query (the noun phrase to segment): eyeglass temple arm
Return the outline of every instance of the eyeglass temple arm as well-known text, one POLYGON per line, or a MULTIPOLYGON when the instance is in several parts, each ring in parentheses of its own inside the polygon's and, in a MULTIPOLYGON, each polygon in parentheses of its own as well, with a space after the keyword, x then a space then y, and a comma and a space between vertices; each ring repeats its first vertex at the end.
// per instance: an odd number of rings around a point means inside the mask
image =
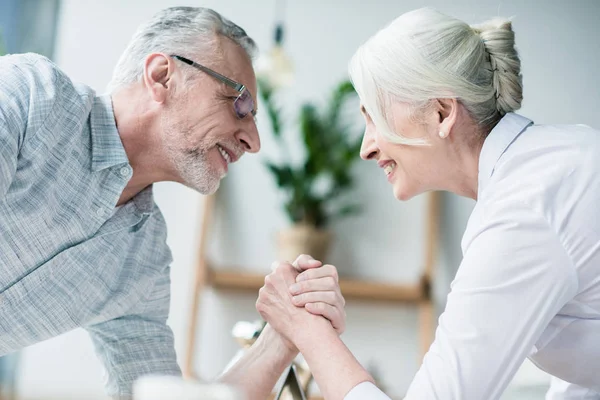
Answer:
POLYGON ((171 55, 171 57, 175 58, 183 62, 196 68, 201 70, 206 73, 223 82, 237 91, 242 92, 246 87, 242 84, 234 81, 228 78, 209 68, 195 62, 184 57, 176 55, 171 55))

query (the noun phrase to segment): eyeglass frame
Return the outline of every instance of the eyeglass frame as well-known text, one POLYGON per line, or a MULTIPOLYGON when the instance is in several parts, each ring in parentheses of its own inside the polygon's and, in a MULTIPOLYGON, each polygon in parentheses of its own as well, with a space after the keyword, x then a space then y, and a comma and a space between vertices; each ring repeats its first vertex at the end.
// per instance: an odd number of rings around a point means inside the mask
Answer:
MULTIPOLYGON (((171 54, 171 57, 181 61, 202 71, 237 91, 239 94, 234 103, 241 97, 245 90, 249 92, 247 93, 251 96, 250 92, 245 85, 235 81, 213 70, 194 61, 179 55, 171 54)), ((254 100, 251 98, 253 103, 253 107, 251 111, 242 117, 239 117, 236 111, 236 116, 241 119, 245 117, 250 113, 254 118, 256 115, 256 109, 254 100)))

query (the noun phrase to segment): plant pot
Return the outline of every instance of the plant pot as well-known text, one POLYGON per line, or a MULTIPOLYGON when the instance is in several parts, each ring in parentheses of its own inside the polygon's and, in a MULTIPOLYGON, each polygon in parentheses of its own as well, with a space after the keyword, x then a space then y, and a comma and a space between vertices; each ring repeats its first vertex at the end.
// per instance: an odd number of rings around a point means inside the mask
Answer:
POLYGON ((319 229, 313 226, 304 224, 296 224, 287 229, 278 232, 277 237, 277 244, 278 260, 292 262, 301 254, 307 254, 324 263, 328 253, 332 238, 331 231, 319 229))

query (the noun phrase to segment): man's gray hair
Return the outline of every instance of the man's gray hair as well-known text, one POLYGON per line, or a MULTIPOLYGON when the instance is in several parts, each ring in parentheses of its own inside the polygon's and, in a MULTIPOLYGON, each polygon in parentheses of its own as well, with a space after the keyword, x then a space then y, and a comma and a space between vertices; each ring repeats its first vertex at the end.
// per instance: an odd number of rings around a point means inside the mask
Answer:
POLYGON ((162 52, 166 54, 177 54, 190 57, 197 56, 206 52, 210 52, 210 57, 217 57, 216 53, 219 36, 223 36, 232 40, 244 49, 250 59, 254 58, 257 48, 254 40, 249 37, 243 29, 213 10, 200 7, 171 7, 163 10, 154 15, 151 20, 139 27, 114 69, 113 76, 108 86, 108 92, 112 92, 119 87, 139 81, 142 77, 144 63, 146 56, 154 52, 162 52))

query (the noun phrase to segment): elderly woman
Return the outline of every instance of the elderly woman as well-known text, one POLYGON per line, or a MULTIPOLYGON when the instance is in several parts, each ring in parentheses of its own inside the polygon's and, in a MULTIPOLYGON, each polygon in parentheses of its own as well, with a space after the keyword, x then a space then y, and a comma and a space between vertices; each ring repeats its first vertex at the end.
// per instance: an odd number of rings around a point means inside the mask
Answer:
MULTIPOLYGON (((600 133, 586 126, 541 126, 513 112, 520 108, 522 97, 520 63, 510 22, 499 18, 474 27, 431 9, 421 9, 402 15, 360 47, 350 63, 350 74, 361 99, 361 111, 367 123, 361 154, 363 159, 376 161, 385 173, 397 199, 405 200, 429 190, 444 190, 477 200, 462 242, 464 258, 457 273, 433 343, 405 398, 423 400, 432 399, 486 400, 499 398, 526 357, 555 377, 548 399, 600 399, 600 133)), ((333 284, 314 275, 322 271, 311 268, 299 274, 284 262, 267 278, 256 307, 273 328, 302 351, 326 399, 388 399, 373 385, 371 377, 352 355, 327 319, 315 315, 320 303, 306 305, 333 284)))

